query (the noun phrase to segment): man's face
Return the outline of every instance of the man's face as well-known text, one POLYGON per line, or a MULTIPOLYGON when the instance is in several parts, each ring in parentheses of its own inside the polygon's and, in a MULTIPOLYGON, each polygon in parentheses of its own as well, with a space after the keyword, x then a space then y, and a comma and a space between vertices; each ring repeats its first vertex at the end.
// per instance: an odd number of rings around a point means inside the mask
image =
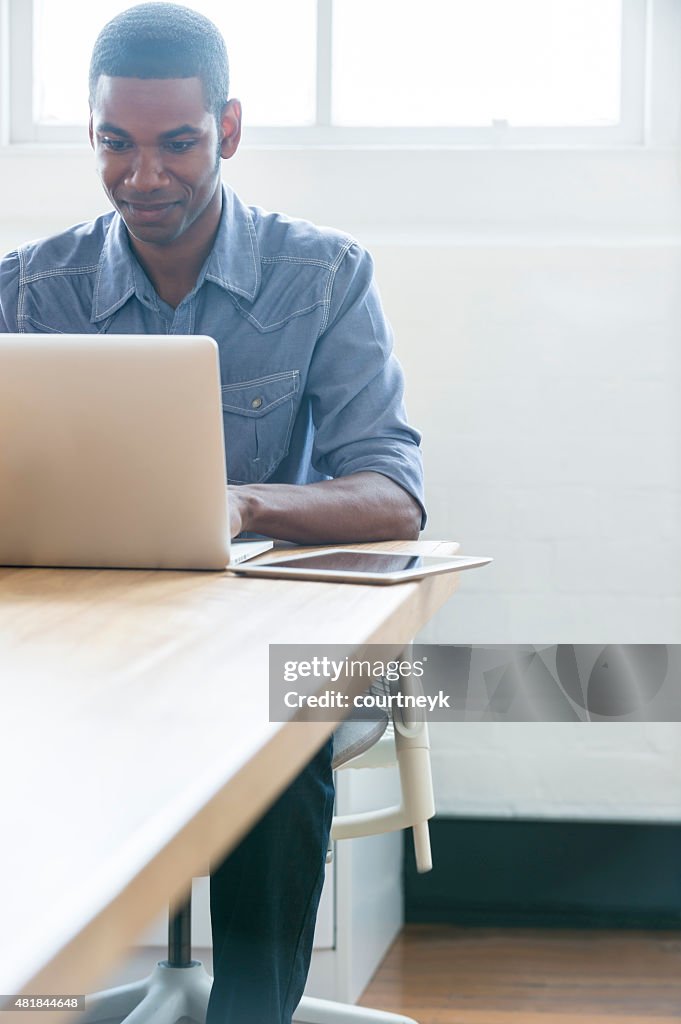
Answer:
POLYGON ((240 109, 238 101, 232 100, 226 106, 220 129, 213 114, 205 109, 202 84, 199 78, 167 79, 144 79, 102 76, 99 80, 90 121, 90 139, 95 151, 97 168, 105 191, 133 237, 147 244, 166 245, 175 241, 200 219, 218 189, 220 157, 232 156, 238 146, 240 130, 240 109))

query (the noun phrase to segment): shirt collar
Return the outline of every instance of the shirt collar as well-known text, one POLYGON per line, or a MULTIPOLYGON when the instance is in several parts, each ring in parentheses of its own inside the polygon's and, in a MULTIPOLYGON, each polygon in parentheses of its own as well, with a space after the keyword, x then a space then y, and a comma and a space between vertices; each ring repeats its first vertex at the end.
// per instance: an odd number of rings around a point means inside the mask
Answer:
MULTIPOLYGON (((254 301, 260 286, 260 254, 251 211, 241 201, 233 190, 223 185, 223 202, 220 222, 214 245, 198 277, 195 292, 207 280, 250 301, 254 301)), ((144 280, 144 274, 130 247, 127 230, 119 213, 114 213, 101 253, 97 271, 92 306, 91 322, 98 322, 110 316, 123 306, 138 289, 139 282, 144 280)))

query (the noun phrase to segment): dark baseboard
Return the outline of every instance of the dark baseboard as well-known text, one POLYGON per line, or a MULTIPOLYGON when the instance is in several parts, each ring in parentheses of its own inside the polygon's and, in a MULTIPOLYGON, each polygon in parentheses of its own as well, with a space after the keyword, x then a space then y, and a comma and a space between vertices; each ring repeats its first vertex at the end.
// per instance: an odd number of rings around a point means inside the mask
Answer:
POLYGON ((416 873, 410 832, 405 833, 405 914, 407 922, 464 924, 462 925, 607 928, 681 929, 681 824, 575 822, 539 820, 459 818, 437 818, 430 822, 434 870, 421 876, 416 873))

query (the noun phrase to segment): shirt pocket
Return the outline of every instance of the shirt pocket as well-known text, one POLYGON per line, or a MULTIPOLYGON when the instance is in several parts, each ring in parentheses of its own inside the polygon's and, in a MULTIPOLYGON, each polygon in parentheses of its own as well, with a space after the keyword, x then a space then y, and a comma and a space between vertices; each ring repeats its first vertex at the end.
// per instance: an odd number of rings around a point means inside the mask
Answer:
POLYGON ((21 333, 64 334, 65 332, 46 324, 42 323, 36 319, 26 314, 22 316, 18 317, 18 329, 21 333))
POLYGON ((235 484, 262 482, 273 472, 288 452, 295 411, 300 375, 298 369, 241 382, 223 385, 221 389, 228 479, 235 484))

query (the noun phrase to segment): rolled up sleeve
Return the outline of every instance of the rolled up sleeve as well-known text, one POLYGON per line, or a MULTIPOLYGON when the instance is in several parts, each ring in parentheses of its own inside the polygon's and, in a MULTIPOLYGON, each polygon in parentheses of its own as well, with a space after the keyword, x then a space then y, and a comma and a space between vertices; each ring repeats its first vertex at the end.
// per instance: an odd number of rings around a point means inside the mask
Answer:
POLYGON ((307 382, 315 428, 312 463, 320 473, 336 478, 364 471, 378 472, 395 481, 418 501, 422 510, 422 529, 426 520, 423 491, 423 472, 419 432, 408 423, 404 405, 404 374, 393 350, 392 332, 383 312, 375 283, 371 256, 354 242, 344 254, 333 279, 328 316, 316 344, 307 382))

